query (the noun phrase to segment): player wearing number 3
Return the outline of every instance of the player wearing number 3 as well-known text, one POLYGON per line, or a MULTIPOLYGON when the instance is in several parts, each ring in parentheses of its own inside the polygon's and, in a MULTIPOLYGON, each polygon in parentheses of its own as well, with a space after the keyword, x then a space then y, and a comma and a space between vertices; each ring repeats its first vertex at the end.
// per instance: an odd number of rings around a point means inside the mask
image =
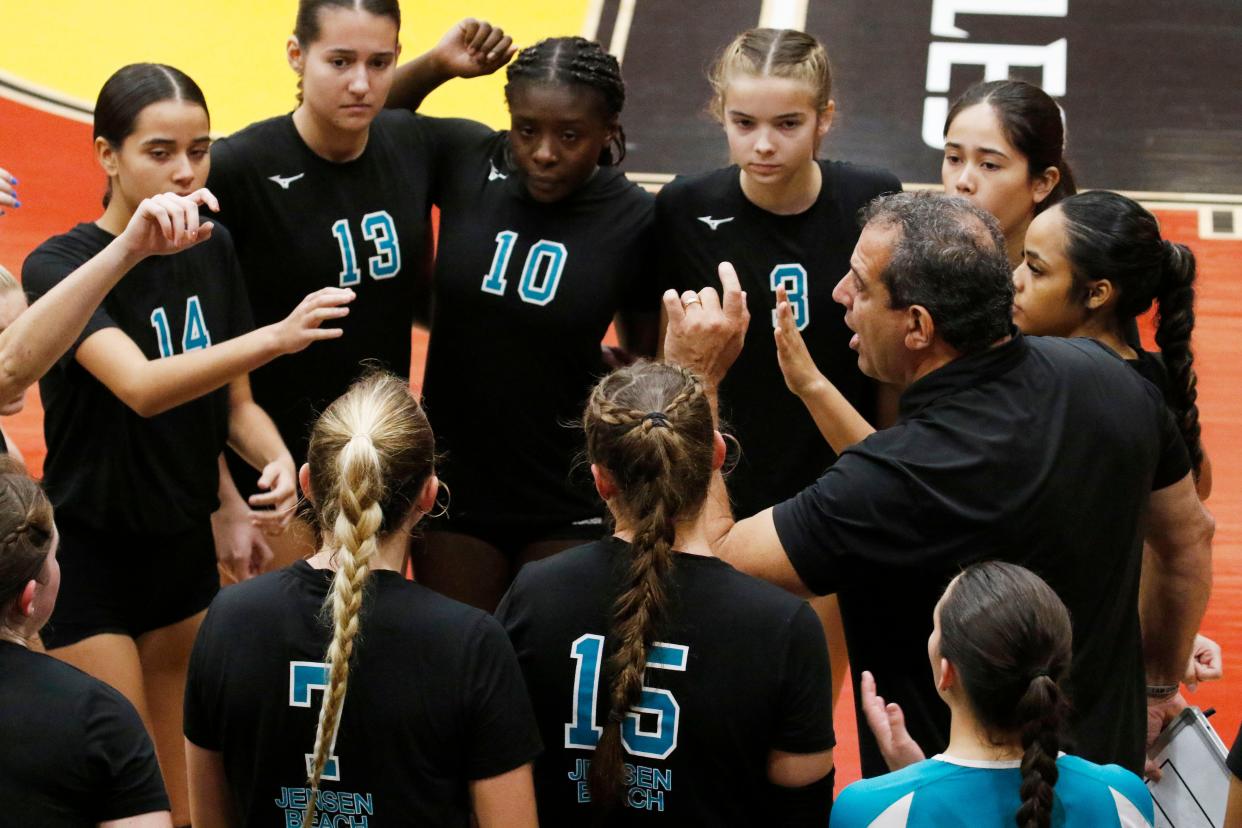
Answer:
POLYGON ((203 94, 190 78, 172 67, 140 63, 117 71, 102 88, 95 110, 95 151, 110 180, 103 216, 44 242, 24 263, 24 285, 35 297, 46 294, 75 272, 127 274, 107 295, 75 343, 41 381, 48 454, 44 474, 60 532, 61 596, 42 636, 51 653, 114 686, 132 702, 153 735, 178 826, 188 821, 180 711, 186 665, 195 631, 219 584, 209 516, 217 506, 217 458, 227 441, 261 473, 259 500, 287 519, 297 498, 293 462, 271 420, 251 398, 246 371, 341 332, 320 324, 345 316, 353 292, 330 287, 305 298, 286 319, 253 331, 240 271, 227 230, 199 217, 200 208, 218 209, 216 197, 201 187, 208 169, 209 121, 203 94))
POLYGON ((695 375, 675 365, 642 362, 615 372, 597 384, 582 415, 595 487, 615 519, 614 536, 524 567, 496 613, 514 641, 546 749, 534 768, 540 818, 546 825, 826 825, 832 800, 832 726, 829 667, 820 626, 809 606, 785 592, 740 573, 712 555, 703 518, 708 498, 725 496, 708 488, 726 453, 703 385, 695 375))

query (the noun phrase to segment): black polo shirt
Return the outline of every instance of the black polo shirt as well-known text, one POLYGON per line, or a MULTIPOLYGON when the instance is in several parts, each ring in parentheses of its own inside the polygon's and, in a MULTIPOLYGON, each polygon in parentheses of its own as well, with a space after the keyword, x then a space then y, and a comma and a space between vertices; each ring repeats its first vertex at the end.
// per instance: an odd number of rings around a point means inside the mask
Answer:
POLYGON ((1240 781, 1242 781, 1242 726, 1240 726, 1238 734, 1235 739, 1227 759, 1227 766, 1230 772, 1240 781))
MULTIPOLYGON (((931 754, 947 745, 948 711, 935 693, 926 649, 934 605, 950 578, 965 565, 987 557, 1025 565, 1047 580, 1069 607, 1074 627, 1074 663, 1072 681, 1074 752, 1098 763, 1119 763, 1137 772, 1142 768, 1145 730, 1144 672, 1137 607, 1142 538, 1138 522, 1151 491, 1176 483, 1189 472, 1188 454, 1158 391, 1110 351, 1092 340, 1024 337, 1015 331, 1012 340, 982 353, 960 358, 913 383, 902 396, 899 423, 848 449, 814 485, 774 508, 774 522, 782 544, 802 580, 818 594, 838 593, 855 681, 863 669, 873 671, 884 698, 902 704, 912 736, 931 754)), ((864 775, 886 770, 870 732, 858 717, 864 775)))

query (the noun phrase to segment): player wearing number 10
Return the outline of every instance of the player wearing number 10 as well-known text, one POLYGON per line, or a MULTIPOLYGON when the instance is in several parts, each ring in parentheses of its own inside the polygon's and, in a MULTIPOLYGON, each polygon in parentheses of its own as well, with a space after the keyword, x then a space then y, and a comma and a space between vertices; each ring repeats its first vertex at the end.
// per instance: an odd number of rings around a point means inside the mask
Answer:
POLYGON ((820 625, 809 607, 786 592, 739 573, 711 555, 702 518, 712 475, 722 465, 725 449, 701 383, 693 374, 675 365, 641 362, 610 374, 594 388, 583 417, 595 487, 617 522, 614 536, 523 567, 497 612, 516 648, 547 752, 535 764, 535 786, 541 820, 547 825, 826 825, 832 801, 832 727, 829 668, 820 625))

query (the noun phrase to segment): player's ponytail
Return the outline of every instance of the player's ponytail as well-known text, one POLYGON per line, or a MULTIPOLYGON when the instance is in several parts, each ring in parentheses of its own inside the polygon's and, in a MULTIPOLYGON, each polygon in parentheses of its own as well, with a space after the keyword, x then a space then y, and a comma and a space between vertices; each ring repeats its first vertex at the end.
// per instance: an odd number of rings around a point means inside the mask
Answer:
POLYGON ((1188 248, 1162 239, 1157 219, 1134 200, 1109 191, 1093 191, 1068 198, 1061 204, 1068 241, 1066 248, 1073 280, 1072 295, 1085 301, 1090 281, 1107 279, 1120 295, 1115 304, 1114 327, 1119 330, 1132 319, 1145 312, 1155 300, 1158 304, 1156 342, 1160 349, 1169 381, 1164 395, 1187 445, 1197 479, 1203 459, 1191 338, 1195 322, 1194 305, 1195 257, 1188 248))
POLYGON ((939 605, 940 655, 955 666, 969 704, 982 725, 997 742, 1019 734, 1024 753, 1021 762, 1021 806, 1014 819, 1021 828, 1046 828, 1050 823, 1058 770, 1056 762, 1069 705, 1062 687, 1071 667, 1072 633, 1068 612, 1059 597, 1042 579, 1019 565, 993 561, 971 565, 952 582, 939 605))
MULTIPOLYGON (((114 150, 119 150, 127 137, 136 129, 138 118, 148 106, 168 100, 181 101, 197 105, 209 116, 208 108, 202 91, 193 79, 180 70, 168 65, 151 63, 138 63, 125 66, 111 75, 101 88, 95 104, 93 118, 93 139, 106 139, 114 150)), ((111 200, 112 184, 110 179, 102 202, 105 209, 111 200)))
POLYGON ((0 628, 8 629, 14 605, 29 582, 38 579, 50 551, 53 534, 53 514, 51 505, 43 491, 16 459, 6 455, 0 455, 0 628))
POLYGON ((607 714, 591 766, 589 784, 593 803, 604 809, 615 805, 621 795, 625 773, 622 729, 632 707, 640 700, 649 650, 655 638, 666 604, 666 580, 670 570, 677 524, 698 514, 705 501, 712 473, 714 424, 702 383, 689 371, 670 364, 640 362, 610 374, 595 387, 589 399, 584 416, 589 461, 609 473, 618 491, 612 507, 633 531, 632 557, 613 607, 613 616, 608 638, 612 653, 606 665, 607 714))
POLYGON ((614 122, 615 128, 612 141, 602 151, 598 163, 603 166, 618 165, 626 156, 626 143, 624 130, 619 120, 625 101, 626 91, 619 62, 598 43, 581 37, 555 37, 544 39, 520 51, 507 68, 506 100, 511 103, 514 89, 519 83, 526 82, 582 85, 596 90, 599 94, 606 117, 614 122))
POLYGON ((312 487, 317 499, 317 517, 326 544, 334 548, 335 575, 324 608, 333 621, 333 634, 327 651, 328 685, 324 693, 308 776, 311 792, 303 824, 312 826, 320 784, 339 727, 365 590, 378 542, 405 518, 434 468, 434 438, 425 416, 404 382, 389 374, 376 373, 356 382, 347 393, 332 403, 314 426, 308 451, 312 487))
POLYGON ((725 96, 730 81, 737 76, 789 78, 804 82, 812 92, 815 110, 820 113, 828 106, 832 96, 832 71, 827 51, 815 37, 799 30, 789 29, 757 28, 742 32, 720 53, 709 72, 709 81, 714 93, 708 109, 716 119, 723 122, 725 96))

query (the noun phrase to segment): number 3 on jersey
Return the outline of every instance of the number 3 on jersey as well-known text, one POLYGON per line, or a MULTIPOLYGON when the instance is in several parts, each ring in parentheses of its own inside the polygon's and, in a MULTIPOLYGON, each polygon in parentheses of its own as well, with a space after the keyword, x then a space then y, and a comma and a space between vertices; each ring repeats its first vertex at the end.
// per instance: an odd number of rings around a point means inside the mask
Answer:
MULTIPOLYGON (((363 239, 375 243, 376 255, 368 257, 367 261, 370 277, 378 281, 398 276, 401 268, 401 253, 396 229, 391 215, 386 211, 377 211, 365 214, 361 222, 363 239)), ((340 219, 333 224, 331 229, 340 249, 342 269, 339 275, 339 287, 355 286, 361 282, 361 272, 358 266, 352 233, 348 219, 340 219)))
MULTIPOLYGON (((672 693, 664 689, 643 686, 639 702, 627 713, 622 723, 622 745, 631 755, 664 760, 676 749, 680 708, 672 693), (644 712, 656 716, 656 727, 653 732, 641 729, 641 716, 644 712)), ((595 710, 604 646, 604 636, 585 634, 574 641, 571 647, 571 656, 577 663, 574 686, 572 720, 565 725, 565 747, 595 749, 604 730, 595 724, 595 710)), ((688 659, 688 646, 656 642, 648 650, 646 668, 685 671, 688 659)))
MULTIPOLYGON (((781 285, 785 288, 798 331, 804 330, 809 323, 809 308, 806 295, 807 285, 807 271, 801 264, 780 264, 774 267, 770 275, 770 287, 774 293, 781 285)), ((777 310, 773 309, 772 320, 774 328, 778 323, 777 310)))
MULTIPOLYGON (((290 665, 289 706, 307 708, 311 707, 313 690, 326 691, 328 685, 329 673, 328 665, 315 662, 293 661, 290 665)), ((340 781, 340 770, 338 758, 335 754, 336 733, 334 731, 328 759, 324 766, 321 778, 325 780, 340 781)), ((311 772, 314 760, 314 754, 305 754, 307 774, 311 772)))
MULTIPOLYGON (((567 248, 559 242, 540 239, 529 250, 523 269, 519 287, 519 296, 525 302, 541 306, 548 305, 555 296, 567 257, 567 248)), ((481 288, 484 292, 504 296, 507 282, 505 276, 514 245, 518 237, 516 232, 506 230, 499 233, 496 238, 497 246, 489 272, 485 276, 481 288)))

